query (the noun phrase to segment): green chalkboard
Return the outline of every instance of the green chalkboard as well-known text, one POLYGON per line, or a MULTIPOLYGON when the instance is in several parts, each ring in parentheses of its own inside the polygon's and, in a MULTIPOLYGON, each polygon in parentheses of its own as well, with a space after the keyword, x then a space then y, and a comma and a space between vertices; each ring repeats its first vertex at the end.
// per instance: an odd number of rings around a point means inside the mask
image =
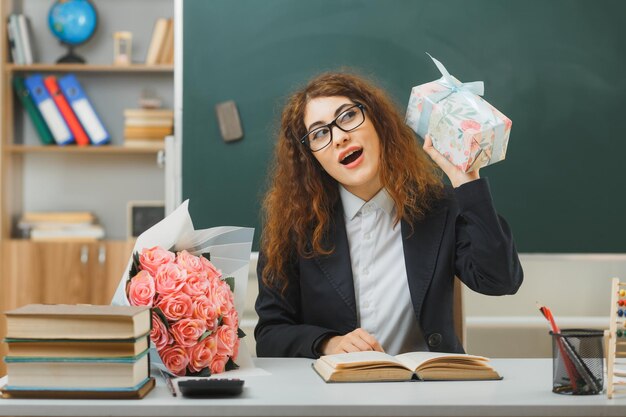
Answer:
POLYGON ((622 131, 626 102, 626 2, 619 0, 361 0, 184 0, 183 11, 183 197, 191 199, 190 210, 196 226, 236 225, 257 227, 254 247, 258 249, 260 200, 266 185, 266 174, 282 104, 288 94, 318 72, 348 66, 377 80, 404 109, 412 86, 441 77, 425 51, 442 61, 453 75, 463 81, 484 80, 486 99, 514 121, 506 161, 481 170, 481 175, 489 177, 496 205, 512 226, 520 252, 626 252, 626 172, 626 137, 622 131), (237 102, 244 133, 243 140, 227 143, 222 141, 213 106, 228 99, 237 102))

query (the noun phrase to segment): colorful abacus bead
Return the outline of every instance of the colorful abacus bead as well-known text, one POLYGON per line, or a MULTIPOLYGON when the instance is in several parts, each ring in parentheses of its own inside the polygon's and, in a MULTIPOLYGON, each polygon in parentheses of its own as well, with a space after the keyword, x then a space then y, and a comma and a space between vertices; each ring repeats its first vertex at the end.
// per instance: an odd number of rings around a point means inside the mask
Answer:
POLYGON ((626 296, 626 290, 622 289, 618 291, 620 292, 619 293, 620 297, 622 297, 626 296))
POLYGON ((619 301, 618 299, 618 305, 620 306, 624 306, 625 302, 625 300, 624 299, 620 299, 619 301))
POLYGON ((620 309, 618 309, 617 313, 619 317, 623 317, 624 313, 624 310, 620 309))
POLYGON ((616 332, 617 337, 619 338, 623 336, 623 331, 620 329, 619 328, 616 332))

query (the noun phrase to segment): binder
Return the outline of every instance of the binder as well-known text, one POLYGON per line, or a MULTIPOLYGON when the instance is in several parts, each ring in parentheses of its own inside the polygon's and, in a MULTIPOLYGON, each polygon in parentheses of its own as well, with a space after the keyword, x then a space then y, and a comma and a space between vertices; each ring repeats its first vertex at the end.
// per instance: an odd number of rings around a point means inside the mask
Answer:
POLYGON ((75 114, 82 125, 93 145, 100 145, 108 143, 111 139, 108 133, 83 90, 79 82, 73 74, 69 74, 58 79, 58 84, 63 94, 66 98, 75 114))
POLYGON ((41 75, 37 74, 26 77, 25 82, 25 86, 29 91, 32 98, 48 126, 57 144, 61 145, 65 145, 73 142, 74 138, 68 126, 45 86, 41 75))
POLYGON ((87 135, 66 99, 61 92, 55 76, 51 75, 44 78, 44 83, 49 92, 66 122, 74 137, 77 144, 83 146, 89 144, 89 139, 87 135))
POLYGON ((24 108, 28 114, 39 136, 42 143, 47 145, 56 143, 47 125, 32 99, 28 90, 25 86, 23 77, 18 76, 14 76, 13 81, 14 89, 24 108))

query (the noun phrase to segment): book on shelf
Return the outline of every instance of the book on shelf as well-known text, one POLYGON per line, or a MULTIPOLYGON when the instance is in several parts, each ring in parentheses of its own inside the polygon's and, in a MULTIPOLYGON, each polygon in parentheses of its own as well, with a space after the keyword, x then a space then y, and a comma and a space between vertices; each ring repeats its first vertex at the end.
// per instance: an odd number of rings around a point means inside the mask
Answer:
POLYGON ((20 221, 32 223, 56 223, 56 222, 72 224, 80 224, 85 223, 90 224, 96 222, 96 217, 92 212, 86 211, 45 211, 47 212, 38 211, 36 212, 24 212, 21 217, 20 221))
POLYGON ((24 60, 23 64, 28 65, 32 65, 34 61, 33 55, 33 51, 30 33, 30 27, 28 18, 23 14, 18 14, 17 17, 18 21, 19 35, 23 48, 24 60))
POLYGON ((11 57, 14 64, 19 64, 23 63, 23 52, 18 46, 19 38, 19 29, 17 25, 17 19, 13 18, 13 15, 10 15, 7 20, 7 32, 11 57))
POLYGON ((346 353, 322 356, 313 363, 314 370, 327 382, 359 382, 420 380, 424 381, 447 380, 495 380, 502 379, 495 369, 490 366, 488 358, 474 355, 432 352, 412 352, 393 356, 382 352, 369 351, 363 352, 346 353))
POLYGON ((128 119, 129 118, 141 118, 145 120, 159 119, 166 120, 173 120, 174 114, 173 110, 171 109, 158 108, 154 109, 124 109, 124 117, 128 119))
POLYGON ((167 27, 162 46, 159 55, 159 64, 174 64, 174 21, 170 18, 167 22, 167 27))
POLYGON ((94 241, 104 239, 105 235, 105 230, 101 225, 95 224, 88 225, 77 225, 55 226, 37 226, 30 228, 29 238, 34 241, 65 241, 69 240, 88 241, 94 241))
POLYGON ((7 357, 28 357, 32 358, 43 357, 68 358, 91 358, 93 359, 102 357, 117 358, 131 358, 139 355, 149 347, 149 335, 145 335, 137 338, 121 339, 89 339, 85 340, 67 339, 32 339, 6 338, 5 341, 8 347, 7 357))
POLYGON ((58 79, 58 83, 60 88, 87 134, 92 144, 97 145, 102 145, 110 142, 110 136, 83 89, 75 75, 68 74, 58 79))
POLYGON ((24 78, 15 74, 12 81, 15 92, 33 124, 42 144, 46 145, 55 144, 55 141, 49 128, 31 97, 29 91, 24 84, 24 78))
POLYGON ((58 85, 56 76, 51 75, 44 78, 44 83, 58 108, 65 120, 74 137, 77 144, 81 146, 89 145, 89 139, 86 133, 64 95, 62 93, 58 85))
POLYGON ((162 50, 165 43, 165 37, 167 36, 168 24, 168 18, 158 18, 155 23, 151 39, 149 45, 145 62, 146 65, 154 65, 159 63, 159 58, 162 50))
POLYGON ((65 145, 73 142, 74 138, 65 120, 58 109, 44 84, 42 75, 37 74, 26 77, 24 83, 30 94, 30 96, 36 105, 52 134, 55 140, 58 145, 65 145))
POLYGON ((22 399, 79 399, 83 400, 106 399, 142 399, 155 387, 155 381, 154 377, 150 377, 144 382, 135 387, 120 389, 55 389, 51 388, 45 389, 29 389, 8 387, 0 388, 3 398, 22 399))
POLYGON ((149 307, 133 306, 87 305, 41 304, 30 304, 5 312, 7 329, 5 337, 11 339, 120 339, 138 338, 150 332, 151 327, 151 315, 149 307))
POLYGON ((129 358, 115 358, 105 357, 93 359, 89 358, 21 357, 6 356, 4 360, 7 366, 8 386, 14 388, 22 388, 41 389, 45 388, 68 389, 86 388, 91 389, 135 389, 146 381, 149 376, 149 368, 148 349, 136 356, 129 358))

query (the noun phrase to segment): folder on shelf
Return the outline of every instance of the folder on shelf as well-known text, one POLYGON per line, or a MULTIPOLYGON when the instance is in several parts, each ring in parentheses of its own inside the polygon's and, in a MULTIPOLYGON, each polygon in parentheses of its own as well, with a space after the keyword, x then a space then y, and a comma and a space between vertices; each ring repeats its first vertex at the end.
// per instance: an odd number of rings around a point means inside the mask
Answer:
POLYGON ((71 131, 78 145, 89 145, 89 139, 86 133, 64 95, 62 94, 58 85, 56 76, 51 75, 44 78, 44 83, 71 131))
POLYGON ((168 26, 168 19, 164 18, 158 18, 155 23, 145 62, 146 65, 154 65, 159 63, 159 59, 164 45, 167 34, 168 26))
POLYGON ((110 138, 109 134, 105 128, 77 79, 73 74, 69 74, 58 79, 58 84, 75 114, 87 133, 91 142, 95 145, 101 145, 109 142, 110 138))
POLYGON ((56 143, 46 123, 31 97, 29 91, 25 86, 23 77, 17 76, 13 76, 13 85, 16 93, 22 104, 22 105, 28 114, 39 136, 42 143, 47 145, 56 143))
POLYGON ((45 86, 41 75, 37 74, 26 77, 24 82, 26 87, 29 91, 32 98, 48 126, 57 144, 64 145, 73 142, 74 138, 68 126, 45 86))

